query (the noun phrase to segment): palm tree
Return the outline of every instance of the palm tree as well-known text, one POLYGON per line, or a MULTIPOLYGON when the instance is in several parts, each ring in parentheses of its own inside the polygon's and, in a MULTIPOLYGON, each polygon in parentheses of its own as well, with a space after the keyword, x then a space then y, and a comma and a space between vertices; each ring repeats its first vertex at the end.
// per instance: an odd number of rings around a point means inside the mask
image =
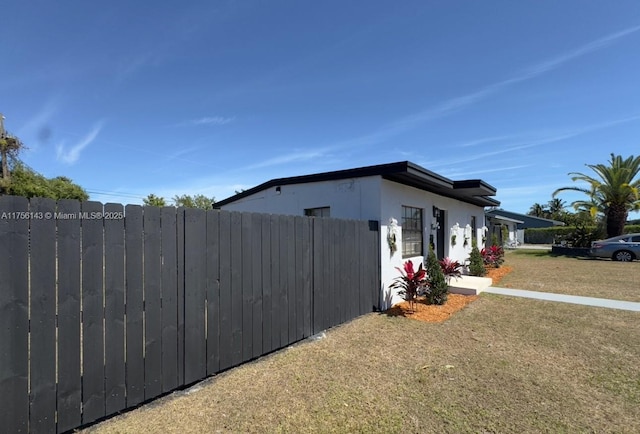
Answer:
POLYGON ((548 202, 548 206, 549 212, 553 215, 559 214, 563 212, 565 207, 566 207, 566 202, 563 200, 558 198, 554 198, 548 202))
POLYGON ((545 217, 547 211, 546 210, 543 205, 542 205, 538 203, 534 203, 531 207, 528 213, 530 215, 537 217, 545 217))
POLYGON ((569 173, 572 177, 572 181, 582 181, 587 183, 589 187, 564 187, 557 189, 553 194, 554 198, 561 191, 578 191, 586 194, 589 199, 575 201, 571 204, 575 209, 586 208, 590 209, 592 215, 599 212, 603 213, 606 219, 607 236, 612 237, 622 234, 629 211, 635 211, 640 210, 640 179, 635 179, 640 173, 640 157, 631 156, 625 159, 612 153, 611 158, 608 165, 601 164, 587 165, 598 176, 594 177, 578 172, 569 173))

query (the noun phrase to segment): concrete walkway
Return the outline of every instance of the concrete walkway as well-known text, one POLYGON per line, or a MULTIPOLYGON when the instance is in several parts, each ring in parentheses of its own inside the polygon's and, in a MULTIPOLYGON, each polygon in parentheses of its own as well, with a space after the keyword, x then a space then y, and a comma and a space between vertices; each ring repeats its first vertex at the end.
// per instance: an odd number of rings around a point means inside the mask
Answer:
POLYGON ((640 312, 640 302, 635 302, 623 301, 599 298, 579 296, 559 294, 517 289, 494 287, 491 286, 482 290, 482 292, 503 295, 528 298, 543 300, 577 304, 591 306, 608 308, 640 312))

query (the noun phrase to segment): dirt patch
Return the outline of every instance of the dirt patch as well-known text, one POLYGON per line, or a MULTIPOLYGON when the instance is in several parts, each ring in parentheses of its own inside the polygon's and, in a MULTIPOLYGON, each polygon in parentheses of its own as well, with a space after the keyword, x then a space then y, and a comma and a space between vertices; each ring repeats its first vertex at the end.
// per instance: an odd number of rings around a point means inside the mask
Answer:
MULTIPOLYGON (((443 322, 456 312, 460 310, 478 298, 478 296, 466 296, 458 294, 449 294, 447 301, 444 305, 428 305, 424 297, 419 298, 415 306, 415 310, 411 310, 408 302, 402 302, 393 306, 393 307, 384 312, 391 316, 401 316, 427 322, 443 322)), ((502 278, 514 269, 509 266, 503 266, 498 268, 488 269, 486 277, 491 277, 493 285, 496 285, 502 278)))

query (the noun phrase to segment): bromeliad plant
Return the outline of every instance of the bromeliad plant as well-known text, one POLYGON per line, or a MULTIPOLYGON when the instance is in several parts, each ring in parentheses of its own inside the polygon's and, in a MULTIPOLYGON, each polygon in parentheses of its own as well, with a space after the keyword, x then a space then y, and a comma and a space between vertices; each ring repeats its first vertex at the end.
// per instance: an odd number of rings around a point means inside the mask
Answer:
POLYGON ((480 253, 481 253, 483 259, 484 265, 492 267, 499 268, 504 261, 504 251, 502 247, 497 245, 493 245, 487 249, 482 249, 480 253))
POLYGON ((461 277, 461 273, 462 265, 456 260, 447 257, 439 261, 440 266, 444 275, 448 285, 450 285, 451 278, 457 278, 461 277))
POLYGON ((396 269, 401 272, 401 276, 397 277, 390 287, 394 289, 400 289, 399 294, 403 296, 404 300, 408 302, 411 310, 415 311, 415 301, 419 291, 426 285, 426 273, 421 264, 419 266, 417 270, 414 270, 414 265, 410 259, 403 264, 403 269, 396 267, 396 269))

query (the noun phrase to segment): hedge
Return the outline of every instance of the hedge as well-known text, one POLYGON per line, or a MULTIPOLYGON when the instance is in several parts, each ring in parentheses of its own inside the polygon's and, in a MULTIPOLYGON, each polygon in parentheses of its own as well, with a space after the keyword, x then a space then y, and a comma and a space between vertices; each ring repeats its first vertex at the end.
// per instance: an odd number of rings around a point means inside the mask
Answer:
MULTIPOLYGON (((540 228, 531 228, 525 229, 524 238, 524 242, 528 244, 552 244, 557 237, 565 237, 574 231, 576 227, 566 226, 554 226, 556 227, 540 228)), ((626 225, 624 229, 624 233, 640 233, 640 225, 626 225)), ((596 226, 587 227, 588 230, 596 231, 596 226)))

